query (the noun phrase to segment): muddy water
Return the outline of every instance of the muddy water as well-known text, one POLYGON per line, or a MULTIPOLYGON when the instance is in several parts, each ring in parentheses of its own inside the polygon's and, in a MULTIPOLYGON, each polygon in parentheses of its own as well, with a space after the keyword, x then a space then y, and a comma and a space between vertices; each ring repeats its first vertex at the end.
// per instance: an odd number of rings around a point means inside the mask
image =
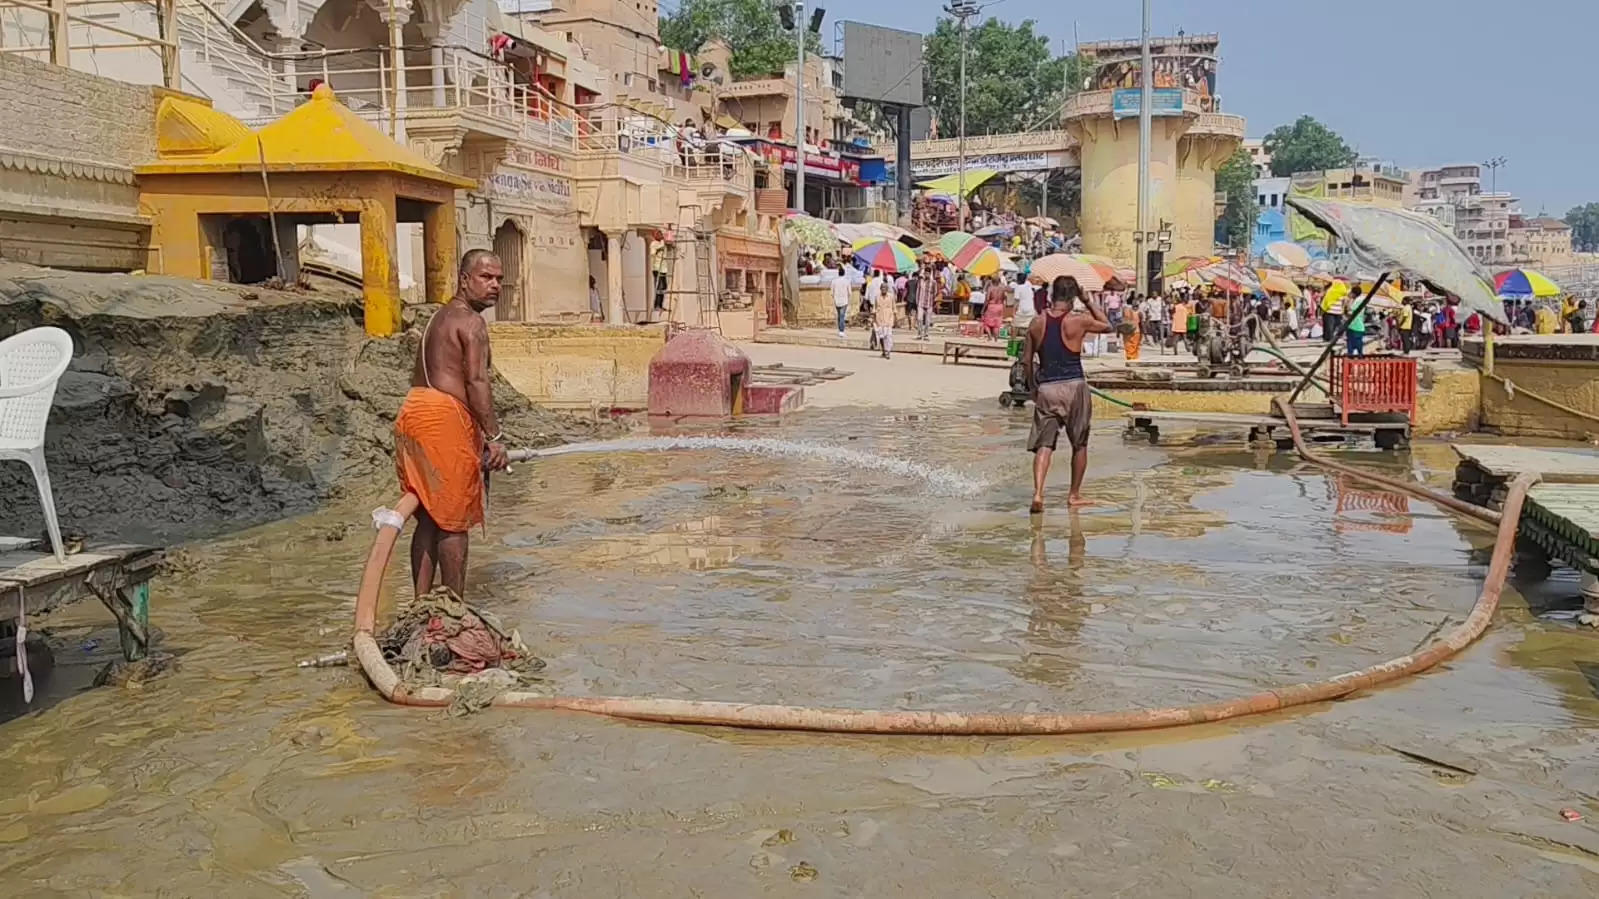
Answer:
MULTIPOLYGON (((191 548, 201 567, 157 585, 154 616, 183 669, 138 689, 75 690, 108 640, 95 609, 79 606, 51 622, 72 647, 44 687, 42 710, 1 726, 0 867, 10 895, 448 896, 1055 895, 1591 895, 1599 885, 1599 704, 1577 663, 1599 661, 1596 640, 1534 616, 1574 590, 1568 579, 1509 595, 1489 637, 1439 672, 1366 697, 1228 726, 1077 739, 889 739, 671 728, 552 713, 492 712, 464 719, 383 705, 351 670, 297 671, 294 660, 337 648, 349 628, 353 582, 366 547, 365 508, 343 509, 191 548), (1561 821, 1560 808, 1580 809, 1587 822, 1561 821)), ((954 471, 985 486, 973 496, 940 495, 923 480, 848 459, 708 451, 559 456, 523 466, 494 483, 490 534, 473 547, 473 588, 548 658, 551 691, 963 711, 1101 710, 1219 698, 1338 672, 1405 652, 1458 621, 1474 601, 1490 536, 1427 505, 1341 481, 1287 459, 1218 446, 1146 447, 1095 434, 1090 492, 1102 506, 1029 521, 1025 420, 984 409, 903 417, 836 410, 736 429, 736 436, 815 442, 954 471)), ((1426 478, 1443 477, 1448 452, 1423 447, 1411 456, 1366 459, 1426 478)))

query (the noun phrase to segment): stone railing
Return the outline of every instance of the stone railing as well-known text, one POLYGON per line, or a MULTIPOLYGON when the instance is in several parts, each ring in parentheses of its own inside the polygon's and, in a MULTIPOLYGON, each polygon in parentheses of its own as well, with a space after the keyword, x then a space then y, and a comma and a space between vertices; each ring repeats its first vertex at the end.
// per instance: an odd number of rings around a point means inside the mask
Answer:
MULTIPOLYGON (((977 155, 1045 150, 1064 150, 1075 146, 1075 140, 1063 130, 1049 130, 988 135, 968 136, 964 142, 967 155, 977 155)), ((959 138, 942 138, 912 142, 911 158, 943 158, 959 155, 961 142, 959 138)), ((894 159, 895 148, 891 144, 875 148, 888 159, 894 159)))
POLYGON ((1221 113, 1200 113, 1189 129, 1189 133, 1202 133, 1216 135, 1236 137, 1242 139, 1246 132, 1246 120, 1240 116, 1221 113))

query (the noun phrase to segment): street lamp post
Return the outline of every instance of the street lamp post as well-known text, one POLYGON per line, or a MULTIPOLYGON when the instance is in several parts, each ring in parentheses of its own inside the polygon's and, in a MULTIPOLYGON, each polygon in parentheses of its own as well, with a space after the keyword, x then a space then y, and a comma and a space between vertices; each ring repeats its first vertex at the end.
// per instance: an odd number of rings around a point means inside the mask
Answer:
POLYGON ((1151 86, 1152 54, 1150 44, 1150 0, 1142 0, 1142 11, 1140 81, 1137 233, 1135 236, 1136 278, 1138 294, 1147 295, 1150 289, 1149 274, 1149 222, 1152 203, 1150 177, 1152 129, 1151 86))
POLYGON ((796 165, 794 207, 800 213, 805 213, 805 171, 806 161, 804 89, 805 42, 804 7, 804 0, 794 0, 793 10, 797 49, 796 88, 796 165))
POLYGON ((1507 164, 1507 158, 1501 155, 1487 160, 1482 163, 1483 166, 1489 168, 1491 176, 1491 192, 1497 194, 1497 169, 1507 164))
POLYGON ((958 179, 957 214, 957 230, 965 231, 966 225, 966 193, 965 189, 966 159, 966 104, 967 82, 966 70, 968 19, 979 12, 980 8, 974 0, 952 0, 945 12, 958 19, 960 27, 959 92, 958 179))

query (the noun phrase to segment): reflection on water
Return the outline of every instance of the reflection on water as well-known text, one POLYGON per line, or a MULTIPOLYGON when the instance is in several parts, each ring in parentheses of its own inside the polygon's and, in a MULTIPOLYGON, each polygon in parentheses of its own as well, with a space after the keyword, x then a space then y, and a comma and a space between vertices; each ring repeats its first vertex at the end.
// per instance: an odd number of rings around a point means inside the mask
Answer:
MULTIPOLYGON (((825 452, 750 452, 700 437, 680 453, 644 452, 653 442, 541 458, 494 482, 489 530, 472 545, 471 589, 547 658, 552 687, 562 692, 967 711, 1097 711, 1218 699, 1352 669, 1406 652, 1467 613, 1480 585, 1483 535, 1428 506, 1327 475, 1290 457, 1221 447, 1153 448, 1095 435, 1088 492, 1101 506, 1028 517, 1030 457, 1020 450, 1026 417, 975 413, 884 417, 833 410, 742 430, 766 446, 833 447, 825 452)), ((297 671, 294 660, 340 647, 367 538, 328 539, 328 524, 365 515, 349 508, 251 531, 195 549, 203 568, 159 583, 153 612, 183 669, 138 691, 89 690, 7 725, 0 760, 12 789, 0 804, 0 860, 9 876, 64 895, 94 890, 185 895, 245 884, 240 896, 375 891, 483 893, 537 853, 551 894, 688 894, 706 871, 758 878, 801 862, 845 864, 841 856, 783 854, 783 848, 731 840, 737 854, 706 836, 757 809, 880 808, 800 832, 801 841, 837 833, 896 860, 918 857, 896 807, 928 792, 1009 793, 1008 783, 1045 776, 1061 742, 986 768, 962 756, 972 743, 937 743, 934 760, 879 776, 907 744, 647 727, 567 715, 494 712, 460 721, 382 704, 353 671, 297 671), (697 865, 660 869, 661 835, 697 865)), ((1541 624, 1512 603, 1499 621, 1497 649, 1482 646, 1415 690, 1389 692, 1414 720, 1457 721, 1456 684, 1470 684, 1473 713, 1552 730, 1599 722, 1599 706, 1574 660, 1592 659, 1580 636, 1541 624)), ((989 806, 942 821, 934 842, 947 851, 979 832, 1012 832, 1010 813, 989 806)), ((103 613, 79 605, 50 624, 74 639, 103 613)), ((1129 790, 1125 775, 1077 774, 1088 793, 1129 790)), ((753 895, 712 875, 707 895, 753 895)), ((387 601, 407 588, 397 561, 387 579, 387 601)), ((1405 457, 1368 455, 1402 474, 1412 465, 1405 457)), ((1182 734, 1121 738, 1185 745, 1182 734)))

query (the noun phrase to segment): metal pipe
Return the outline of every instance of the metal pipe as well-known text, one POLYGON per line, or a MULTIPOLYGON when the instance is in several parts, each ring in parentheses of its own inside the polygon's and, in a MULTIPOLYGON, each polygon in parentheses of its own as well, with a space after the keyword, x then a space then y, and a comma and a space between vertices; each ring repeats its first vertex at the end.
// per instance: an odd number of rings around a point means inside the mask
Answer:
POLYGON ((801 213, 805 213, 805 169, 806 163, 804 78, 806 25, 804 19, 804 0, 795 0, 793 11, 797 45, 796 92, 796 163, 794 208, 801 213))
POLYGON ((966 230, 966 192, 965 187, 966 163, 966 134, 967 130, 966 111, 967 78, 966 69, 967 43, 968 32, 967 13, 962 12, 960 19, 959 101, 959 137, 958 145, 959 165, 957 202, 958 230, 962 231, 966 230))
POLYGON ((1148 241, 1151 209, 1151 186, 1150 182, 1152 123, 1151 94, 1152 74, 1152 55, 1150 43, 1150 0, 1142 0, 1139 132, 1137 233, 1134 243, 1136 259, 1136 275, 1137 293, 1147 295, 1149 291, 1148 241))

